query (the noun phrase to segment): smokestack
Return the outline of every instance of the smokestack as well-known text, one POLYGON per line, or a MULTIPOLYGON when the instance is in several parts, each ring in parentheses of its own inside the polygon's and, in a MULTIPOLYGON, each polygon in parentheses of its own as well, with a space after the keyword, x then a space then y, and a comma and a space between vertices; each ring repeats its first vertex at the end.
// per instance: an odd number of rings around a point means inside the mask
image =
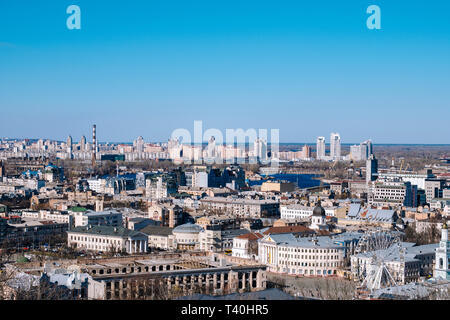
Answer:
POLYGON ((92 149, 93 147, 92 156, 92 166, 95 166, 96 157, 97 149, 96 129, 96 125, 94 123, 93 128, 93 136, 92 149))

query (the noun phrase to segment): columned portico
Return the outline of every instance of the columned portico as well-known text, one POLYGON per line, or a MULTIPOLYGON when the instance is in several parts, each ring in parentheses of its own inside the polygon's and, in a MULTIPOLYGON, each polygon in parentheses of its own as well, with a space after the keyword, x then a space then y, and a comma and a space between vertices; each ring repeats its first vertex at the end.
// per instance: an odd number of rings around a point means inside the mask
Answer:
POLYGON ((147 241, 145 240, 138 240, 128 239, 126 243, 126 248, 127 252, 131 254, 136 253, 145 253, 146 251, 147 245, 147 241))

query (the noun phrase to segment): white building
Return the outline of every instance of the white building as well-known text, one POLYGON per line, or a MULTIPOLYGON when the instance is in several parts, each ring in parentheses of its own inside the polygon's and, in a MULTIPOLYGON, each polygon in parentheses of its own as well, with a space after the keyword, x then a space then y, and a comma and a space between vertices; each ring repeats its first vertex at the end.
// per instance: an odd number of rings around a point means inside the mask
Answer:
POLYGON ((400 206, 404 205, 409 207, 413 206, 413 191, 411 183, 400 180, 385 180, 380 179, 369 183, 368 188, 368 201, 369 205, 386 206, 400 206))
POLYGON ((340 160, 341 158, 341 141, 339 133, 331 133, 330 138, 330 157, 334 160, 340 160))
POLYGON ((254 142, 254 150, 253 152, 254 156, 262 160, 266 160, 267 156, 267 142, 265 139, 257 138, 254 142))
POLYGON ((72 229, 67 232, 68 236, 68 246, 83 250, 107 252, 113 251, 120 252, 124 251, 130 254, 147 252, 148 240, 148 236, 143 233, 121 227, 99 226, 77 227, 72 229))
POLYGON ((279 213, 279 202, 275 200, 265 200, 247 199, 237 198, 227 197, 229 198, 221 197, 205 197, 200 200, 200 205, 209 210, 216 210, 235 215, 241 217, 268 217, 276 215, 279 213))
POLYGON ((105 179, 88 179, 87 181, 90 189, 98 193, 106 193, 106 188, 107 180, 105 179))
MULTIPOLYGON (((280 206, 281 219, 292 220, 306 219, 310 217, 313 213, 314 207, 306 206, 298 204, 293 204, 291 205, 286 205, 280 206)), ((325 209, 326 216, 335 216, 336 211, 338 207, 327 207, 323 208, 325 209)))
POLYGON ((447 223, 444 223, 441 230, 441 240, 437 249, 436 247, 436 260, 434 272, 434 277, 437 279, 441 279, 450 280, 450 242, 448 238, 448 228, 447 223))
POLYGON ((251 232, 246 234, 240 235, 234 238, 233 239, 232 256, 235 257, 251 259, 257 257, 258 240, 263 238, 264 236, 263 234, 255 232, 255 233, 251 232), (253 251, 257 251, 254 254, 253 251))
POLYGON ((314 230, 327 230, 329 229, 327 224, 326 223, 326 214, 324 208, 320 206, 320 204, 314 208, 313 213, 311 217, 311 223, 310 228, 314 230))
POLYGON ((319 159, 319 160, 324 158, 325 156, 325 137, 318 137, 316 143, 316 158, 319 159))
POLYGON ((168 192, 167 183, 163 181, 163 177, 160 176, 155 179, 147 179, 146 182, 146 197, 150 199, 158 199, 167 198, 168 194, 168 192))
POLYGON ((354 246, 361 236, 357 234, 345 233, 334 237, 322 236, 314 238, 312 237, 301 237, 297 238, 292 234, 279 234, 267 235, 263 238, 259 240, 258 255, 258 261, 263 264, 267 265, 269 271, 273 272, 304 276, 333 276, 337 275, 337 271, 343 266, 344 259, 350 251, 349 248, 354 246))

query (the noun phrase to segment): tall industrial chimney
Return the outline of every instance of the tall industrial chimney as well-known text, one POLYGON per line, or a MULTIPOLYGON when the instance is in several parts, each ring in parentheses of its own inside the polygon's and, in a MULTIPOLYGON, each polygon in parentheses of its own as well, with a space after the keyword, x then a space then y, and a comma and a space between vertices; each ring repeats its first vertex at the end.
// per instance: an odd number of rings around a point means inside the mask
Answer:
POLYGON ((93 138, 92 149, 93 147, 92 154, 92 166, 94 167, 95 165, 97 149, 96 129, 96 125, 94 123, 93 128, 93 138))

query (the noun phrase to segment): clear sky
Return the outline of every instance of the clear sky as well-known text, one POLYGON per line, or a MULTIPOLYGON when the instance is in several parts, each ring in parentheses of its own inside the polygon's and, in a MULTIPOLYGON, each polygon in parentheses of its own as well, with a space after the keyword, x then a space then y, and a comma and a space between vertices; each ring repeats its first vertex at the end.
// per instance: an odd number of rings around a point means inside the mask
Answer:
POLYGON ((280 142, 314 142, 317 136, 325 136, 328 144, 330 132, 339 132, 343 143, 358 142, 370 138, 376 143, 450 143, 450 1, 395 0, 383 1, 319 0, 315 1, 191 0, 102 1, 96 0, 46 1, 0 0, 0 137, 18 137, 64 139, 70 134, 77 142, 83 134, 90 138, 92 124, 96 122, 99 141, 131 141, 141 134, 146 141, 166 141, 175 128, 185 128, 193 132, 193 120, 203 120, 203 128, 253 128, 280 129, 280 142), (81 30, 68 30, 66 9, 71 3, 81 7, 81 30), (381 30, 368 30, 366 7, 376 3, 381 9, 381 30))

